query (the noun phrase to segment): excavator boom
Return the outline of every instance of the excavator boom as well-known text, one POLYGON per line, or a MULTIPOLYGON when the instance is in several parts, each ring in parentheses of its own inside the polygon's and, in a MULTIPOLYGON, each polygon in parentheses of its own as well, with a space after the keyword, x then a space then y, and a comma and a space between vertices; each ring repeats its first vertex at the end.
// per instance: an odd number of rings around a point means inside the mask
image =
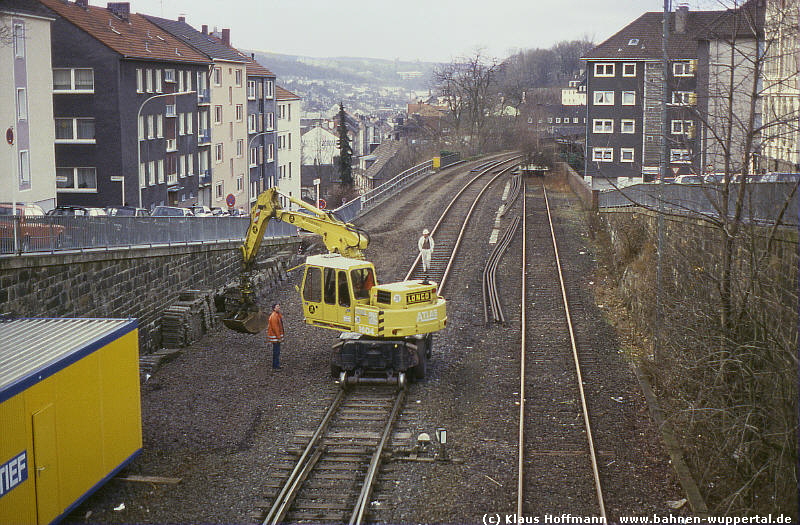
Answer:
POLYGON ((364 260, 363 251, 369 245, 369 238, 367 234, 353 225, 340 220, 331 212, 326 212, 300 200, 284 195, 285 198, 307 212, 284 209, 280 202, 278 188, 270 188, 259 195, 250 212, 250 222, 245 239, 241 247, 243 269, 240 286, 242 297, 240 309, 231 316, 222 320, 225 326, 237 332, 255 334, 266 328, 268 316, 255 305, 250 275, 254 262, 270 220, 274 218, 310 232, 320 234, 325 245, 330 253, 337 253, 346 257, 364 260))

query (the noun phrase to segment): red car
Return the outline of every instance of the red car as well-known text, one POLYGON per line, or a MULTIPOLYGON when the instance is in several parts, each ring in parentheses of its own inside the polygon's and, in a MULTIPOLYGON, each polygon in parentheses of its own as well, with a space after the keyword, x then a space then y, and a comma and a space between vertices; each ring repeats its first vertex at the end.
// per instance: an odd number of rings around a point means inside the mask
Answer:
POLYGON ((16 248, 23 251, 40 250, 48 250, 60 247, 63 242, 64 226, 55 223, 50 219, 45 217, 45 213, 39 205, 17 203, 14 211, 11 203, 0 203, 0 253, 13 253, 15 248, 14 239, 14 215, 18 220, 17 243, 16 248))

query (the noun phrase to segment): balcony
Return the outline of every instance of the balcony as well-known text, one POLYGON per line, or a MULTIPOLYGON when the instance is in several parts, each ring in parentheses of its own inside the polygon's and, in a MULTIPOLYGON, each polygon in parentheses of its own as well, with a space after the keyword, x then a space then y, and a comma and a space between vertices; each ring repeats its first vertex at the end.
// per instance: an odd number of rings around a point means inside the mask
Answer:
POLYGON ((167 104, 165 110, 165 116, 168 117, 175 117, 177 116, 176 109, 176 105, 174 104, 167 104))
POLYGON ((210 104, 210 94, 208 89, 198 89, 198 104, 201 105, 206 105, 210 104))
POLYGON ((210 129, 200 129, 198 135, 198 145, 209 145, 211 142, 211 134, 210 129))
POLYGON ((198 184, 199 182, 200 187, 205 187, 210 185, 212 181, 211 180, 211 169, 199 169, 199 179, 198 184))

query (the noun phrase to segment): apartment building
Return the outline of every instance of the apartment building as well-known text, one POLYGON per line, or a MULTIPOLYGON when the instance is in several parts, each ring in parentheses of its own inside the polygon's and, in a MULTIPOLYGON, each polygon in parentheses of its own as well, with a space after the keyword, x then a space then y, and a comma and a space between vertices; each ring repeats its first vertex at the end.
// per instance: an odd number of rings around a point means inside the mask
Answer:
POLYGON ((199 165, 206 174, 208 185, 201 188, 198 203, 212 207, 231 208, 246 208, 249 198, 247 140, 247 128, 246 109, 247 105, 246 58, 223 42, 229 40, 230 30, 222 29, 222 40, 209 33, 207 25, 203 25, 200 32, 186 23, 184 16, 175 21, 146 15, 148 20, 206 57, 211 63, 210 73, 201 89, 207 89, 210 95, 208 121, 204 121, 201 114, 201 126, 207 126, 210 131, 208 152, 199 165))
POLYGON ((684 5, 668 15, 667 74, 665 79, 662 58, 663 12, 646 13, 582 57, 587 61, 586 151, 585 174, 597 188, 657 180, 660 176, 662 125, 666 126, 666 180, 680 174, 720 170, 722 144, 714 141, 714 126, 722 126, 721 120, 728 113, 724 105, 726 72, 735 71, 739 88, 733 95, 736 109, 750 102, 740 86, 746 85, 748 72, 738 64, 757 42, 757 10, 762 0, 751 0, 737 10, 705 11, 690 12, 684 5), (735 36, 736 58, 732 61, 730 43, 735 36), (744 16, 753 24, 741 23, 744 16), (666 109, 662 102, 666 88, 666 109), (701 121, 710 125, 701 127, 701 121))
MULTIPOLYGON (((302 141, 300 131, 301 97, 280 86, 276 86, 277 110, 277 131, 278 167, 277 186, 283 194, 299 199, 301 195, 301 165, 302 159, 301 152, 302 141)), ((282 204, 286 204, 281 196, 282 204)))
POLYGON ((196 129, 197 99, 191 79, 208 69, 209 60, 140 15, 131 13, 128 2, 109 3, 106 8, 90 6, 87 0, 39 0, 57 15, 52 27, 53 102, 55 125, 55 148, 58 203, 94 206, 126 204, 151 208, 163 204, 188 206, 196 202, 199 187, 196 167, 197 141, 186 129, 196 129))
POLYGON ((276 149, 278 141, 278 131, 276 127, 276 78, 274 73, 256 61, 251 55, 247 60, 246 66, 247 76, 247 117, 249 177, 250 193, 249 197, 251 206, 261 192, 276 185, 278 181, 278 173, 276 149))
POLYGON ((768 0, 764 26, 765 34, 765 49, 763 111, 763 123, 765 128, 762 134, 763 144, 763 170, 783 172, 800 172, 800 134, 798 130, 800 123, 800 75, 798 75, 798 33, 800 29, 798 25, 798 0, 768 0))
POLYGON ((14 103, 0 104, 0 121, 6 142, 0 150, 0 202, 21 202, 38 204, 46 210, 56 206, 56 183, 54 150, 55 132, 53 125, 52 72, 50 49, 51 45, 51 25, 55 19, 48 10, 37 4, 26 2, 6 1, 0 8, 0 26, 10 30, 10 45, 0 45, 0 71, 6 72, 0 78, 0 99, 14 103))

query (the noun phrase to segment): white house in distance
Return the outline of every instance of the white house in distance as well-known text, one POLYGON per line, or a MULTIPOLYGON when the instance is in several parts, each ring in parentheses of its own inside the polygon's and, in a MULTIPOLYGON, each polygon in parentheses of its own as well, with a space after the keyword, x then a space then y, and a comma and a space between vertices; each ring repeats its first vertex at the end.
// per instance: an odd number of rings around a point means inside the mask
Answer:
MULTIPOLYGON (((278 133, 277 148, 278 171, 277 176, 277 185, 281 193, 297 199, 301 199, 301 136, 300 132, 301 98, 295 94, 280 86, 276 86, 277 118, 277 129, 278 133)), ((285 207, 288 203, 281 196, 281 204, 285 207)))
POLYGON ((0 99, 15 102, 8 104, 0 104, 0 128, 4 139, 0 149, 0 202, 20 202, 37 204, 46 210, 54 208, 56 203, 55 155, 54 150, 55 134, 53 111, 53 86, 51 56, 51 23, 55 20, 43 11, 0 7, 0 27, 10 31, 11 45, 0 45, 0 99))
POLYGON ((320 166, 333 164, 334 156, 338 155, 338 148, 337 146, 338 138, 334 130, 328 128, 323 126, 314 126, 302 135, 302 156, 304 164, 320 166))

